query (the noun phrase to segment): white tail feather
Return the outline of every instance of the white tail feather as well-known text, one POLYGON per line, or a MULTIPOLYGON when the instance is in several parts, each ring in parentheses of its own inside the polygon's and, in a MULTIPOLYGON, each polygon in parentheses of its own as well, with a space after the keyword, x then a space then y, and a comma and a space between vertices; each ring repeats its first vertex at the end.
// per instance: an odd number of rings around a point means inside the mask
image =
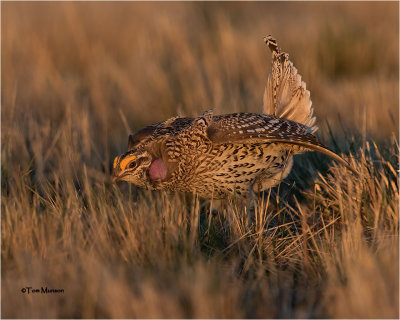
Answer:
POLYGON ((311 128, 314 133, 318 128, 315 124, 316 119, 313 115, 312 103, 310 97, 310 92, 306 89, 306 85, 301 78, 293 64, 289 59, 289 55, 285 52, 281 52, 277 45, 276 40, 269 35, 263 39, 272 52, 272 69, 269 75, 263 99, 263 112, 267 114, 271 114, 279 117, 295 121, 305 125, 311 128))

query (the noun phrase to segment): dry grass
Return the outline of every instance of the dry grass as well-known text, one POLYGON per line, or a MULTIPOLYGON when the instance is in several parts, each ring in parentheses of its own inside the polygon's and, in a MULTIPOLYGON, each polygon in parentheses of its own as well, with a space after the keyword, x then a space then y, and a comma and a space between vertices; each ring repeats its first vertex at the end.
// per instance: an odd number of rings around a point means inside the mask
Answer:
POLYGON ((227 3, 46 3, 2 2, 2 221, 2 318, 88 318, 147 317, 282 318, 300 317, 399 318, 398 291, 398 100, 398 2, 314 3, 227 3), (264 194, 255 209, 255 218, 251 219, 247 209, 230 204, 219 214, 208 214, 208 203, 189 195, 175 195, 137 190, 122 184, 117 187, 110 184, 109 175, 112 157, 124 150, 128 133, 144 125, 178 114, 195 115, 212 105, 217 113, 241 111, 259 112, 270 59, 261 37, 271 33, 288 52, 310 88, 320 128, 319 137, 337 151, 352 157, 352 164, 363 174, 357 179, 324 157, 313 153, 299 156, 292 174, 280 187, 264 194), (63 294, 24 294, 19 290, 26 286, 65 289, 63 294))

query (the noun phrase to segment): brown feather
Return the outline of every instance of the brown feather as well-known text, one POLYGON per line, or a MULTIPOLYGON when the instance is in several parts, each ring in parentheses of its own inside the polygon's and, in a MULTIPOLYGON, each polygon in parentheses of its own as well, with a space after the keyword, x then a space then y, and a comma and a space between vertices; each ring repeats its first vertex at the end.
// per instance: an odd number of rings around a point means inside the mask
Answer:
POLYGON ((310 98, 310 93, 306 88, 306 84, 301 79, 301 77, 297 70, 289 59, 289 55, 281 51, 277 44, 275 39, 268 35, 264 40, 272 52, 272 69, 269 75, 263 98, 263 113, 270 114, 282 118, 295 121, 311 128, 313 133, 318 129, 315 125, 315 118, 313 114, 312 102, 310 98))

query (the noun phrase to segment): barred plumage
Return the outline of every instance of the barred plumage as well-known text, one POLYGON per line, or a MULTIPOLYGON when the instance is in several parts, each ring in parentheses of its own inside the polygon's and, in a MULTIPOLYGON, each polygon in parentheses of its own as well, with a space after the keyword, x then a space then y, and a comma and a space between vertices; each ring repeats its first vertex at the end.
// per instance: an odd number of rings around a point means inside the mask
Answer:
POLYGON ((272 52, 273 64, 264 96, 264 112, 269 114, 239 113, 214 116, 210 109, 197 118, 174 118, 145 127, 129 137, 128 151, 115 158, 113 172, 114 180, 124 180, 140 187, 155 190, 163 190, 193 192, 203 197, 217 199, 234 196, 245 197, 253 191, 261 191, 273 186, 288 175, 291 168, 294 154, 304 151, 319 151, 346 165, 346 162, 322 144, 313 134, 316 129, 311 104, 310 95, 287 54, 280 51, 274 39, 269 36, 264 40, 272 52))

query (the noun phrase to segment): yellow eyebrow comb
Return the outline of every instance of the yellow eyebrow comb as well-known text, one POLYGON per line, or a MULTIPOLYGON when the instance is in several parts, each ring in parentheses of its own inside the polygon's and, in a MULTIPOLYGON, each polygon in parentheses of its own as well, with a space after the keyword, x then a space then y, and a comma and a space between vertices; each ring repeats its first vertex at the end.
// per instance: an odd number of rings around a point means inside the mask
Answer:
POLYGON ((121 170, 125 170, 126 167, 129 162, 137 158, 137 157, 133 155, 128 157, 127 157, 121 161, 120 166, 120 168, 121 170))

